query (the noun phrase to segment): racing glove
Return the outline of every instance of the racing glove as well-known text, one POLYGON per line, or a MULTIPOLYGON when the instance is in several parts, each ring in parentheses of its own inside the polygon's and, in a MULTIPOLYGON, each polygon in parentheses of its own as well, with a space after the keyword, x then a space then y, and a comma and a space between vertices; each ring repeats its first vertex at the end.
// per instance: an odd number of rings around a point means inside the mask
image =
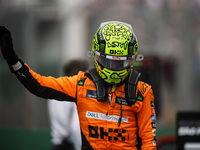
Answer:
POLYGON ((0 26, 0 46, 3 57, 7 62, 12 72, 13 72, 13 70, 11 66, 17 63, 19 60, 18 56, 16 55, 13 48, 13 44, 11 34, 9 30, 4 26, 0 26))

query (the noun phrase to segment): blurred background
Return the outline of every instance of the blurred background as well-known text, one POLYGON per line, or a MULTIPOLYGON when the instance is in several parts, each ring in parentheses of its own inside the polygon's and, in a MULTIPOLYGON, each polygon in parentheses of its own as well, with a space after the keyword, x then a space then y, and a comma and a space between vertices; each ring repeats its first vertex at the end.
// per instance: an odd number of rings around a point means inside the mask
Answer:
MULTIPOLYGON (((59 77, 61 73, 61 69, 63 64, 73 58, 87 58, 87 51, 91 50, 92 38, 101 22, 113 20, 122 21, 131 24, 138 38, 139 44, 139 53, 145 56, 143 62, 135 63, 135 68, 143 72, 143 80, 152 85, 155 96, 157 116, 157 140, 166 135, 174 135, 176 132, 176 124, 177 112, 182 111, 200 111, 200 99, 200 38, 200 0, 97 0, 0 0, 0 24, 8 27, 12 34, 15 51, 20 57, 25 62, 35 71, 41 75, 59 77)), ((15 148, 15 150, 34 150, 39 149, 46 150, 50 150, 50 130, 47 109, 47 101, 30 94, 18 81, 10 72, 1 54, 0 56, 0 149, 5 150, 9 150, 15 148)))

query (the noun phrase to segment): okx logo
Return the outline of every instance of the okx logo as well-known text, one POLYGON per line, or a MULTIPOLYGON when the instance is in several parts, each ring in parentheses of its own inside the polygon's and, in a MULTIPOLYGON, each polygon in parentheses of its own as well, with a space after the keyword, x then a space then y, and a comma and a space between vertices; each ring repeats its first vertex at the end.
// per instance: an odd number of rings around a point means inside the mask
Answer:
POLYGON ((108 128, 108 131, 106 131, 105 132, 104 127, 92 126, 88 126, 89 132, 89 137, 93 138, 102 139, 108 139, 110 141, 114 140, 115 142, 116 140, 125 141, 126 139, 125 137, 126 131, 125 129, 118 129, 108 128))
POLYGON ((123 50, 110 50, 110 54, 123 55, 123 50))

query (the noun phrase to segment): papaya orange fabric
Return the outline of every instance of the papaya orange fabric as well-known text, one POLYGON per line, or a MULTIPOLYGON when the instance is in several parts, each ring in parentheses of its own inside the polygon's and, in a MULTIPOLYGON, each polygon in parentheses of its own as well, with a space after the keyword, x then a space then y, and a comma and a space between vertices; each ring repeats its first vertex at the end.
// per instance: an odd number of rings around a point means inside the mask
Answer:
POLYGON ((99 150, 123 150, 137 150, 136 146, 137 134, 138 133, 142 143, 141 150, 156 150, 156 116, 154 106, 154 98, 151 86, 146 83, 139 81, 138 83, 136 95, 137 95, 138 91, 142 94, 143 99, 137 100, 135 104, 128 104, 125 99, 125 84, 116 87, 115 91, 108 94, 111 100, 110 106, 108 101, 102 102, 98 102, 96 98, 96 88, 94 83, 89 77, 85 76, 85 72, 80 72, 76 75, 72 77, 62 77, 58 78, 50 77, 45 77, 38 74, 33 71, 29 68, 29 72, 34 79, 43 87, 46 87, 62 93, 74 99, 77 104, 77 109, 79 116, 81 130, 85 139, 82 145, 85 149, 90 149, 85 146, 85 142, 89 143, 92 149, 99 150), (119 126, 119 118, 122 116, 121 121, 119 126))

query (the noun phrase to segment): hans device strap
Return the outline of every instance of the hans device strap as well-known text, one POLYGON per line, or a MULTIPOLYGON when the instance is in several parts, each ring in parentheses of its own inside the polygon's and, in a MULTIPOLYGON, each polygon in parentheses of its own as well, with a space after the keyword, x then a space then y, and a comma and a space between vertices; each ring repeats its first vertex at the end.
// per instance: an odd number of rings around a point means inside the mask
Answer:
POLYGON ((140 73, 139 73, 136 71, 132 69, 131 68, 129 78, 127 83, 126 81, 125 88, 125 96, 128 103, 133 104, 136 102, 136 90, 140 75, 142 74, 140 73))
POLYGON ((96 70, 96 68, 92 68, 94 69, 89 70, 89 74, 91 75, 92 79, 94 82, 96 86, 97 90, 97 100, 100 102, 106 101, 108 97, 108 96, 105 86, 103 79, 100 77, 96 70))

